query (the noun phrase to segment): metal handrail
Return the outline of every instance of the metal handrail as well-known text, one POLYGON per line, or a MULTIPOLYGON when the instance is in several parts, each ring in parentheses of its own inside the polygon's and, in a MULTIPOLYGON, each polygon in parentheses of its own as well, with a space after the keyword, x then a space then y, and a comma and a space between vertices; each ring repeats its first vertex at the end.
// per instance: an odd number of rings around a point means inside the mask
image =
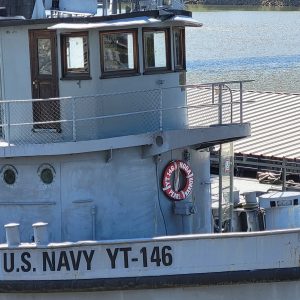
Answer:
MULTIPOLYGON (((228 105, 230 105, 233 103, 240 103, 236 101, 237 102, 211 104, 188 105, 179 106, 168 108, 164 108, 148 110, 136 111, 125 113, 114 114, 102 116, 86 118, 77 118, 74 120, 78 121, 85 121, 96 120, 112 118, 117 117, 131 116, 134 115, 142 114, 154 112, 161 112, 175 110, 180 109, 184 109, 195 108, 195 109, 203 107, 213 107, 215 106, 220 107, 228 105)), ((11 123, 4 123, 0 124, 0 127, 4 127, 9 125, 12 126, 36 125, 50 124, 61 123, 72 122, 73 120, 74 119, 60 119, 55 121, 35 122, 11 123)))
MULTIPOLYGON (((209 89, 210 85, 212 88, 212 102, 214 105, 215 99, 215 87, 218 87, 218 99, 220 106, 222 105, 223 101, 223 92, 224 88, 228 90, 229 90, 230 94, 231 110, 231 119, 232 121, 233 113, 233 105, 232 107, 233 101, 233 89, 229 87, 229 84, 238 84, 240 88, 236 91, 239 91, 240 95, 240 123, 243 123, 243 102, 244 104, 243 97, 243 84, 246 83, 252 82, 255 80, 243 80, 241 81, 225 81, 210 83, 186 85, 186 87, 197 88, 201 88, 205 87, 205 88, 209 89)), ((219 124, 222 124, 222 118, 221 109, 220 107, 219 118, 219 124)))
MULTIPOLYGON (((153 91, 168 90, 178 88, 186 88, 184 89, 193 88, 209 88, 209 86, 218 85, 222 85, 237 84, 251 82, 254 80, 244 80, 242 81, 226 81, 210 83, 192 84, 174 86, 164 87, 155 88, 151 89, 131 90, 127 91, 115 92, 111 92, 93 95, 75 96, 68 96, 49 98, 45 99, 41 98, 37 99, 24 99, 8 100, 2 99, 4 100, 0 100, 0 103, 26 102, 45 101, 66 100, 73 99, 99 97, 118 95, 125 95, 127 94, 153 91)), ((235 91, 237 90, 233 89, 231 90, 235 91)))
POLYGON ((193 84, 183 85, 183 87, 202 87, 216 85, 225 85, 234 84, 247 83, 255 81, 253 80, 241 80, 237 81, 228 81, 212 82, 207 83, 193 84))
MULTIPOLYGON (((159 119, 159 127, 154 129, 161 131, 164 129, 163 118, 163 114, 169 111, 174 111, 183 109, 187 110, 195 110, 205 108, 210 108, 214 109, 212 118, 218 118, 218 121, 213 121, 209 124, 223 124, 223 108, 230 105, 230 119, 229 123, 233 123, 233 104, 241 105, 241 101, 233 101, 232 91, 230 101, 222 101, 222 95, 224 88, 231 89, 222 83, 219 89, 219 100, 216 104, 212 99, 208 103, 206 96, 195 103, 183 105, 177 105, 170 107, 163 107, 163 92, 173 89, 184 89, 188 90, 195 89, 195 85, 191 85, 171 87, 162 87, 153 89, 110 93, 105 93, 91 96, 59 97, 61 98, 39 99, 11 100, 4 100, 0 102, 0 105, 3 105, 5 117, 0 127, 5 129, 5 140, 10 146, 11 142, 11 128, 16 126, 20 127, 25 126, 38 126, 46 124, 59 124, 72 123, 72 131, 73 141, 77 141, 77 129, 81 127, 77 124, 77 122, 106 120, 104 119, 137 116, 145 114, 150 116, 147 120, 151 118, 150 113, 158 113, 159 119), (94 115, 93 111, 87 113, 87 116, 76 116, 76 104, 82 101, 88 101, 92 98, 94 104, 105 102, 106 98, 117 96, 129 95, 136 94, 136 100, 145 97, 149 97, 153 103, 154 108, 138 110, 108 114, 100 110, 100 115, 94 115), (24 109, 22 105, 28 104, 36 102, 48 102, 58 101, 67 105, 65 112, 71 117, 55 119, 51 119, 44 121, 29 121, 23 119, 23 122, 16 122, 12 117, 14 113, 23 114, 20 108, 24 109)), ((207 89, 207 84, 197 85, 196 91, 204 89, 207 89)), ((202 123, 196 126, 205 126, 210 122, 208 117, 202 123)), ((241 108, 239 118, 241 123, 243 112, 241 108)), ((213 83, 211 88, 215 87, 213 83)), ((24 115, 26 116, 26 110, 24 115)), ((226 114, 229 114, 227 110, 226 114)), ((155 124, 150 126, 156 126, 155 124)))

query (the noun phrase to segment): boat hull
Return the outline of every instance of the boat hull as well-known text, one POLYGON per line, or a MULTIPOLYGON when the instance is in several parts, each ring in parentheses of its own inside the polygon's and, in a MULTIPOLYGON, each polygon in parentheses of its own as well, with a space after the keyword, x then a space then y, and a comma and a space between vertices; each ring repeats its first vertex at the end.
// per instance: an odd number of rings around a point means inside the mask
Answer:
POLYGON ((199 287, 176 287, 160 289, 125 290, 96 292, 69 292, 47 293, 0 293, 0 299, 11 300, 30 300, 34 299, 47 300, 69 300, 81 300, 84 298, 91 300, 101 299, 108 300, 114 300, 118 299, 127 300, 152 300, 167 299, 180 300, 184 299, 191 300, 239 299, 248 300, 260 300, 270 299, 274 300, 293 299, 299 299, 300 295, 300 281, 289 281, 285 282, 256 283, 240 284, 216 285, 207 285, 199 287))
POLYGON ((0 286, 0 299, 17 299, 19 294, 25 295, 31 299, 35 297, 42 299, 59 299, 71 296, 73 300, 86 294, 89 299, 99 298, 104 299, 134 299, 141 296, 145 299, 166 299, 166 295, 175 299, 182 297, 189 299, 220 299, 217 295, 222 295, 222 299, 238 299, 237 295, 243 293, 243 300, 256 298, 265 299, 272 290, 272 299, 283 299, 283 295, 289 295, 293 300, 300 297, 300 229, 290 229, 274 231, 219 234, 204 234, 162 237, 147 239, 78 242, 41 245, 33 243, 15 246, 1 245, 0 250, 1 263, 0 286), (245 292, 248 296, 244 297, 245 292))

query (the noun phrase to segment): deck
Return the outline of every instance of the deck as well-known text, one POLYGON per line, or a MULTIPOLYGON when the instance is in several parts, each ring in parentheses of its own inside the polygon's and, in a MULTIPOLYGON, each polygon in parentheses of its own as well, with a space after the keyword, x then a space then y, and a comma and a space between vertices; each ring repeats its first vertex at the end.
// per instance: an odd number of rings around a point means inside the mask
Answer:
MULTIPOLYGON (((78 152, 85 151, 90 151, 89 149, 105 150, 115 148, 154 144, 153 140, 160 133, 170 132, 163 137, 169 139, 168 146, 162 147, 165 151, 182 147, 180 140, 187 138, 191 144, 196 145, 196 140, 205 147, 215 144, 238 139, 249 135, 250 126, 243 122, 243 103, 237 99, 233 101, 222 100, 222 96, 224 83, 217 84, 190 86, 184 86, 127 92, 105 94, 89 96, 56 98, 52 99, 7 100, 1 101, 2 121, 0 125, 2 136, 0 143, 1 152, 0 156, 14 156, 18 153, 32 153, 32 155, 38 155, 36 151, 44 153, 51 153, 56 149, 62 149, 56 154, 69 152, 62 148, 74 149, 80 144, 78 152), (40 107, 44 105, 48 108, 42 116, 34 114, 33 106, 38 102, 40 107), (190 121, 193 116, 201 116, 196 124, 190 121), (195 102, 190 103, 186 98, 194 97, 195 102), (216 92, 219 98, 215 99, 216 92), (51 150, 47 152, 46 146, 51 150), (179 141, 174 143, 173 139, 179 141)), ((147 152, 158 154, 160 146, 156 144, 156 149, 147 152)), ((201 149, 201 144, 196 146, 201 149)))

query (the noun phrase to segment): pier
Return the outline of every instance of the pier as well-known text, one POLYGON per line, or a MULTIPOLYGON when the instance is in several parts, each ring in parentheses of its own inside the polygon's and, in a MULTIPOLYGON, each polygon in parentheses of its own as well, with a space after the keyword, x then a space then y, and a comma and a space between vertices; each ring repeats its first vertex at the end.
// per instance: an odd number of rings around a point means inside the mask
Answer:
MULTIPOLYGON (((241 176, 244 172, 253 174, 259 171, 271 171, 279 173, 283 173, 282 178, 282 182, 290 178, 299 183, 300 165, 300 145, 299 126, 298 126, 300 111, 300 94, 250 91, 243 91, 243 121, 251 123, 251 137, 234 142, 235 164, 235 169, 241 176)), ((231 102, 235 102, 236 97, 240 96, 240 91, 236 90, 227 90, 227 92, 223 92, 222 105, 229 107, 231 102)), ((197 126, 203 116, 200 112, 194 111, 189 117, 189 121, 192 126, 197 126)), ((188 94, 188 105, 196 105, 202 100, 196 98, 192 94, 188 94)), ((218 162, 218 156, 217 152, 212 151, 212 165, 218 162)), ((207 90, 202 90, 202 99, 207 98, 209 94, 207 90)), ((218 95, 215 90, 215 98, 218 95)), ((235 110, 233 116, 238 112, 235 110)))

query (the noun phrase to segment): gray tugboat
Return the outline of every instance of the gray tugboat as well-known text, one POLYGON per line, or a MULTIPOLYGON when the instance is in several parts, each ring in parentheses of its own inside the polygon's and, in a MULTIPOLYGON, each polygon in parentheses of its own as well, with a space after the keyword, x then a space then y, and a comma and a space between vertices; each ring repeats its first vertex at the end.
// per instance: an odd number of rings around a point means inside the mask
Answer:
POLYGON ((250 135, 250 125, 243 122, 243 82, 226 82, 188 86, 185 82, 185 26, 202 27, 185 9, 181 1, 136 1, 109 6, 105 1, 101 6, 94 0, 43 1, 36 0, 31 18, 4 16, 0 18, 0 127, 1 131, 0 152, 0 224, 3 229, 0 233, 0 299, 111 299, 239 299, 243 294, 243 299, 298 299, 300 295, 300 230, 290 222, 288 228, 274 226, 274 210, 288 206, 281 217, 298 218, 298 194, 262 196, 263 207, 259 206, 255 195, 249 195, 245 204, 233 210, 233 194, 229 184, 226 194, 222 189, 224 182, 232 177, 232 142, 250 135), (210 147, 221 144, 220 167, 220 208, 212 207, 210 180, 210 147), (229 202, 230 220, 223 218, 223 200, 229 202), (189 126, 189 120, 200 114, 199 126, 189 126), (227 91, 233 91, 229 100, 227 91), (262 215, 262 208, 269 212, 262 215))

